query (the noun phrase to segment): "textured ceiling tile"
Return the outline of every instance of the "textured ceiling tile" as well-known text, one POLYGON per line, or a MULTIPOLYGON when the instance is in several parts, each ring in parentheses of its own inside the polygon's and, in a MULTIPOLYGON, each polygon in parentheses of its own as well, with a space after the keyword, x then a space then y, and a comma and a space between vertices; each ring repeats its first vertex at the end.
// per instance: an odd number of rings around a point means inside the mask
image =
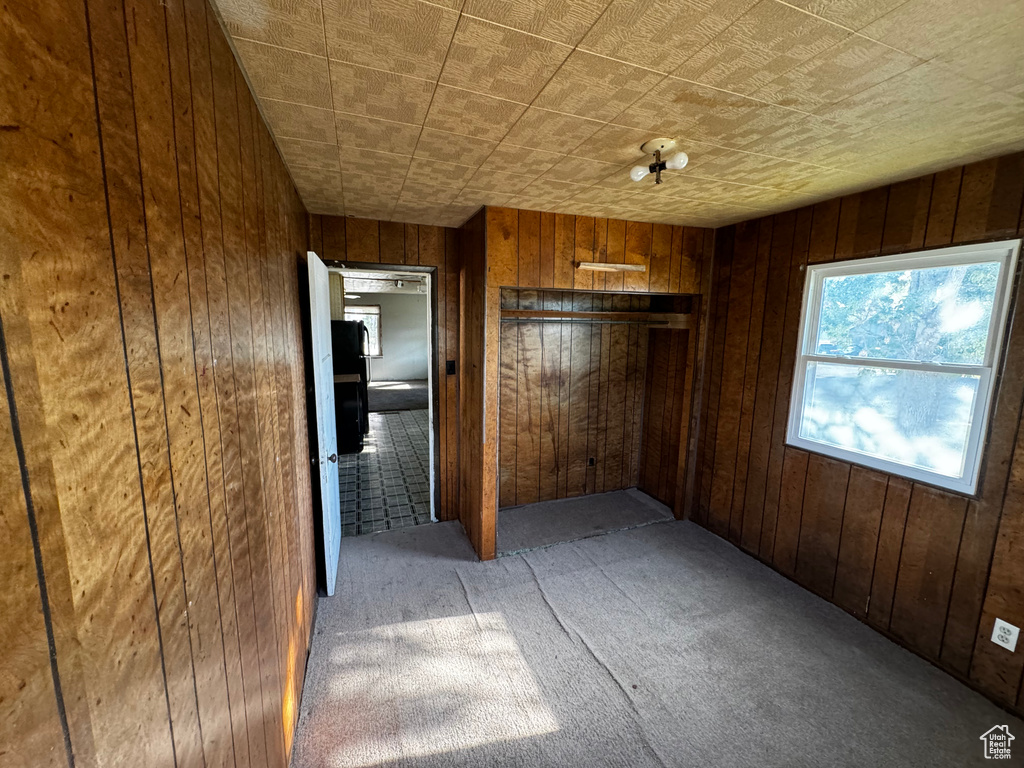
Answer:
POLYGON ((569 45, 575 45, 599 17, 609 0, 466 0, 463 13, 569 45))
POLYGON ((545 172, 564 156, 558 153, 506 144, 500 144, 481 166, 481 170, 490 171, 503 171, 536 177, 545 172))
POLYGON ((762 0, 683 64, 673 74, 679 77, 747 95, 799 64, 829 48, 850 35, 849 31, 833 24, 772 0, 762 0))
POLYGON ((413 158, 408 170, 407 182, 415 182, 423 184, 431 183, 447 187, 451 187, 460 190, 476 171, 475 167, 454 164, 423 158, 413 158))
POLYGON ((960 75, 981 82, 998 91, 1002 91, 1020 97, 1024 97, 1024 46, 1022 42, 1021 25, 993 30, 969 42, 940 54, 937 58, 960 75))
POLYGON ((415 0, 324 0, 325 26, 330 58, 433 80, 439 74, 458 19, 458 12, 415 0))
POLYGON ((455 199, 459 191, 458 189, 433 183, 425 183, 413 181, 407 179, 402 189, 399 199, 399 203, 414 202, 425 202, 431 204, 449 204, 455 199))
POLYGON ((801 119, 803 114, 770 104, 675 78, 668 78, 639 101, 626 113, 616 118, 616 123, 646 130, 654 137, 661 136, 689 138, 716 144, 740 148, 762 136, 764 132, 801 119))
POLYGON ((525 109, 526 105, 444 85, 438 85, 425 122, 426 127, 498 141, 505 135, 525 109))
POLYGON ((1020 0, 972 0, 968 6, 958 0, 910 0, 861 30, 865 35, 923 58, 930 58, 957 47, 973 38, 997 29, 1014 28, 1019 31, 1024 23, 1024 2, 1020 0))
POLYGON ((778 77, 755 92, 755 97, 781 105, 807 111, 813 111, 851 96, 912 68, 920 63, 918 59, 866 38, 855 35, 778 77))
POLYGON ((389 220, 405 223, 450 226, 455 217, 450 206, 440 204, 434 205, 417 202, 399 202, 390 213, 389 220))
POLYGON ((824 117, 866 127, 875 126, 919 112, 926 105, 933 104, 971 92, 982 87, 957 75, 943 65, 930 61, 900 73, 887 80, 835 103, 817 110, 818 114, 824 117))
POLYGON ((459 223, 484 204, 699 225, 719 225, 787 209, 970 161, 1024 149, 1024 48, 1019 42, 1024 0, 981 0, 968 6, 945 0, 614 0, 574 52, 550 40, 574 41, 573 24, 606 0, 469 0, 467 19, 457 21, 463 0, 326 0, 323 11, 332 61, 300 51, 323 52, 323 30, 316 30, 318 0, 218 0, 264 115, 305 204, 311 211, 438 224, 459 223), (663 185, 629 180, 629 168, 646 160, 639 144, 662 134, 678 138, 691 163, 683 171, 665 173, 663 185), (445 77, 472 77, 466 96, 454 87, 433 88, 458 25, 463 43, 445 77), (501 112, 506 101, 526 101, 539 89, 542 95, 518 117, 501 112), (838 32, 815 16, 864 32, 835 41, 838 32), (492 100, 494 87, 522 89, 513 99, 492 100), (662 79, 649 69, 687 75, 662 79))
POLYGON ((841 162, 849 153, 848 146, 857 146, 855 137, 861 128, 807 114, 797 122, 786 124, 759 137, 745 146, 746 150, 777 157, 828 166, 835 162, 841 162))
POLYGON ((342 185, 342 175, 340 171, 332 169, 321 169, 304 166, 289 167, 294 182, 301 187, 315 188, 333 190, 340 190, 342 185))
POLYGON ((423 157, 440 161, 470 166, 477 166, 482 163, 498 144, 496 142, 425 128, 421 134, 414 153, 415 157, 423 157))
POLYGON ((355 202, 346 202, 345 208, 346 216, 365 219, 370 219, 386 221, 391 220, 395 205, 382 201, 379 203, 355 202))
POLYGON ((662 74, 578 50, 569 56, 533 102, 533 106, 569 113, 597 120, 610 120, 628 107, 662 79, 662 74))
POLYGON ((331 60, 330 69, 334 100, 334 107, 336 111, 407 123, 421 123, 426 115, 435 84, 428 81, 331 60))
POLYGON ((334 216, 345 216, 343 201, 339 200, 334 201, 328 200, 319 200, 303 198, 303 201, 310 214, 334 216))
POLYGON ((461 205, 478 207, 485 206, 494 206, 498 207, 505 206, 508 200, 512 195, 506 191, 475 190, 467 188, 460 191, 454 202, 461 205))
POLYGON ((576 184, 545 178, 535 180, 525 187, 519 194, 553 202, 561 202, 577 194, 587 188, 585 185, 576 184))
POLYGON ((646 141, 656 137, 647 130, 612 124, 608 124, 603 126, 584 142, 572 150, 572 155, 620 165, 627 163, 640 163, 651 156, 643 154, 641 147, 646 141))
POLYGON ((532 100, 572 50, 570 47, 493 24, 463 16, 452 40, 439 82, 445 84, 487 93, 499 98, 527 103, 532 100))
POLYGON ((284 49, 245 40, 235 40, 235 46, 244 64, 246 72, 257 96, 311 106, 331 108, 330 80, 328 74, 328 63, 326 58, 284 49))
POLYGON ((702 0, 698 2, 681 2, 677 0, 614 0, 578 45, 581 49, 666 73, 674 70, 756 4, 757 0, 702 0))
POLYGON ((335 113, 338 144, 343 146, 391 152, 397 154, 412 155, 421 129, 420 125, 389 121, 358 115, 340 113, 335 113))
POLYGON ((544 197, 533 196, 523 193, 511 197, 508 202, 508 206, 522 210, 546 212, 553 211, 561 202, 544 197))
POLYGON ((399 175, 373 174, 347 170, 343 173, 344 189, 347 204, 350 200, 366 199, 396 199, 404 183, 404 177, 399 175))
POLYGON ((692 176, 729 181, 742 184, 798 190, 805 186, 813 177, 822 171, 819 167, 762 155, 728 150, 717 150, 713 153, 709 152, 698 154, 688 167, 682 172, 692 176))
POLYGON ((572 150, 591 136, 604 124, 601 122, 531 107, 522 116, 504 139, 509 143, 534 148, 560 152, 572 150))
POLYGON ((404 179, 407 172, 412 158, 408 156, 346 147, 339 147, 339 153, 343 172, 349 172, 380 175, 392 178, 404 179))
POLYGON ((787 0, 788 3, 853 30, 858 30, 902 4, 907 0, 787 0))
POLYGON ((225 26, 230 35, 236 38, 253 40, 322 56, 326 54, 323 35, 323 23, 320 0, 219 0, 218 7, 225 26))
POLYGON ((523 176, 511 173, 498 171, 490 172, 478 170, 466 184, 466 188, 505 192, 512 194, 520 192, 532 179, 528 176, 523 176))
POLYGON ((337 144, 320 143, 286 138, 277 138, 277 145, 286 163, 291 167, 306 167, 337 171, 341 171, 337 144))
POLYGON ((605 178, 619 169, 622 164, 601 162, 583 157, 568 156, 555 164, 545 172, 543 178, 552 179, 558 181, 579 184, 592 184, 605 178))
POLYGON ((773 199, 783 199, 788 193, 782 190, 754 187, 726 181, 689 176, 683 171, 663 175, 663 183, 659 186, 649 177, 639 182, 632 182, 628 175, 628 168, 623 168, 621 174, 616 174, 601 182, 599 186, 610 191, 628 192, 641 197, 652 194, 704 201, 710 204, 726 204, 734 202, 747 203, 751 200, 760 200, 767 194, 773 199))
POLYGON ((322 142, 335 142, 336 136, 333 114, 329 109, 299 105, 265 98, 261 98, 259 102, 263 113, 274 135, 279 138, 294 138, 322 142))
POLYGON ((611 205, 624 204, 625 201, 635 196, 636 192, 631 190, 627 190, 609 189, 601 187, 593 186, 580 191, 569 200, 576 202, 598 205, 611 205))

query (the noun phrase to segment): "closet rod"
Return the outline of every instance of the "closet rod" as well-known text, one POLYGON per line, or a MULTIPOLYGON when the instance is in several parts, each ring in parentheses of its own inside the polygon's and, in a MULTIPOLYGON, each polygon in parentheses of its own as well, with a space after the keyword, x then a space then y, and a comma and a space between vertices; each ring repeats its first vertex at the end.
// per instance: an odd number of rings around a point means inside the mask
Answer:
POLYGON ((647 326, 670 326, 669 320, 621 320, 586 318, 573 318, 569 317, 563 318, 539 317, 502 317, 500 322, 529 323, 562 323, 566 322, 575 323, 608 324, 640 325, 647 326))

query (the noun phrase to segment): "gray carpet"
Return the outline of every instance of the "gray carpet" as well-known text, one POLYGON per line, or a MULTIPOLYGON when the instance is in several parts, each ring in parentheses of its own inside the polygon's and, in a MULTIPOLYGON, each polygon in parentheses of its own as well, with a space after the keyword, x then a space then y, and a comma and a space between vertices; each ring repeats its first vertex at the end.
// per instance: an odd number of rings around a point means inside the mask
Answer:
POLYGON ((296 768, 351 766, 451 767, 740 766, 795 768, 802 766, 985 766, 979 735, 999 723, 1022 738, 1024 724, 942 672, 690 522, 669 522, 598 536, 484 563, 477 563, 459 524, 452 522, 343 539, 337 596, 320 602, 292 763, 296 768))
POLYGON ((497 548, 500 555, 521 552, 562 542, 572 541, 617 530, 631 528, 674 519, 670 509, 651 497, 635 489, 629 489, 599 494, 542 502, 499 510, 497 522, 497 548))
POLYGON ((410 381, 372 381, 368 383, 368 404, 370 412, 376 412, 406 410, 419 410, 428 408, 429 391, 426 380, 412 380, 410 381))

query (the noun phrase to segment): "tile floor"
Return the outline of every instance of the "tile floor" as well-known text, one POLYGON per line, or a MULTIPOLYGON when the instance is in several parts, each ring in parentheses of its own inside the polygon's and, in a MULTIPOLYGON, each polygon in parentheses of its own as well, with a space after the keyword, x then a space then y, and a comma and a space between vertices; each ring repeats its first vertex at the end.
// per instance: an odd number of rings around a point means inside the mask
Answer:
POLYGON ((428 417, 427 409, 378 413, 370 413, 370 432, 364 439, 363 453, 339 456, 342 536, 352 536, 430 523, 428 417))

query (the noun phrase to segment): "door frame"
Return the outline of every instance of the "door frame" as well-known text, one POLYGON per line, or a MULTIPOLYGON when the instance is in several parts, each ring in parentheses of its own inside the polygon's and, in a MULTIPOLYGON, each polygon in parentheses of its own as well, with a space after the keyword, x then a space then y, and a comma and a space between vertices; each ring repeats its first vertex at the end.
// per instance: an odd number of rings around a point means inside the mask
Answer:
POLYGON ((440 329, 438 324, 437 295, 438 266, 396 264, 380 262, 362 262, 321 259, 329 271, 343 269, 357 271, 384 272, 391 271, 427 275, 429 288, 428 297, 429 347, 428 385, 429 393, 428 412, 430 423, 429 442, 431 517, 431 522, 439 522, 438 512, 440 508, 440 421, 439 417, 441 376, 439 370, 439 339, 440 329))

